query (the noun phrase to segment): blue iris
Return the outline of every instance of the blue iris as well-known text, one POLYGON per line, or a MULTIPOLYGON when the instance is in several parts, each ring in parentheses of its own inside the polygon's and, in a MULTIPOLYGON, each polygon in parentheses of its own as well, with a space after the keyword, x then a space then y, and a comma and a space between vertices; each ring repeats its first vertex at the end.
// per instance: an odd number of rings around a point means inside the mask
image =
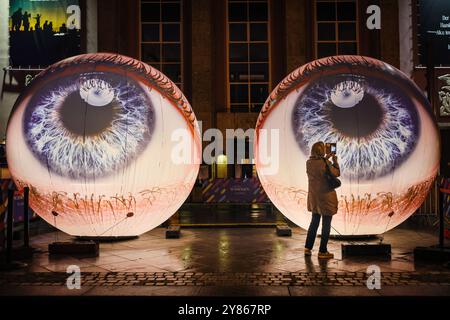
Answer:
POLYGON ((142 87, 137 81, 112 72, 87 72, 58 78, 47 83, 34 93, 26 107, 23 129, 29 147, 37 158, 50 172, 73 179, 92 179, 107 176, 126 166, 138 156, 149 143, 154 126, 154 109, 148 96, 142 87), (82 92, 89 89, 96 104, 92 106, 83 96, 82 92))
POLYGON ((337 143, 337 154, 340 159, 341 174, 349 179, 368 180, 383 176, 392 173, 402 162, 406 160, 415 148, 420 132, 420 123, 416 107, 411 99, 406 93, 402 85, 392 80, 388 82, 373 76, 358 76, 347 74, 318 78, 308 84, 295 103, 292 116, 292 124, 297 143, 303 152, 308 156, 311 147, 315 142, 320 141, 337 143), (353 95, 354 103, 350 101, 353 95))

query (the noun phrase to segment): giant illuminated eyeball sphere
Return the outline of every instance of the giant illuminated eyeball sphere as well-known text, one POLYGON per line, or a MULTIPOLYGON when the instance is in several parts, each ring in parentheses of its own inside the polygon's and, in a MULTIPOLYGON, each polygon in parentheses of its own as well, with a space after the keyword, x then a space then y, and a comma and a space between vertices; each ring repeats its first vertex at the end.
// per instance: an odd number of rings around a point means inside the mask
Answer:
POLYGON ((99 237, 134 236, 141 234, 159 225, 175 213, 190 193, 198 173, 201 153, 201 144, 198 126, 195 116, 188 102, 179 89, 162 73, 146 64, 131 58, 115 54, 98 53, 77 56, 59 62, 42 71, 18 99, 10 116, 7 129, 7 157, 9 168, 15 182, 20 189, 26 186, 30 186, 30 206, 38 215, 59 229, 71 235, 99 237))
POLYGON ((397 69, 379 60, 360 56, 335 56, 314 61, 297 69, 287 76, 272 92, 263 107, 257 122, 254 148, 257 172, 267 194, 276 207, 289 219, 301 227, 307 229, 311 219, 311 213, 307 211, 308 178, 306 172, 306 162, 309 157, 311 146, 318 141, 337 143, 337 154, 340 165, 342 186, 336 190, 338 198, 338 213, 333 217, 331 233, 345 235, 371 235, 383 233, 401 223, 417 210, 427 195, 438 170, 440 155, 440 146, 438 130, 430 105, 416 85, 397 69))

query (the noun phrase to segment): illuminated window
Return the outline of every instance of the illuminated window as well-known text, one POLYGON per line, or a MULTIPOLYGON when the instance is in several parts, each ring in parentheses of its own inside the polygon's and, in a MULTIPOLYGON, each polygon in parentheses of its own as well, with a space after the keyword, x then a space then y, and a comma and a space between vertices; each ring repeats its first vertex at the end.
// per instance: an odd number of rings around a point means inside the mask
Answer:
POLYGON ((270 40, 269 5, 269 1, 257 1, 228 0, 227 5, 227 41, 228 107, 231 112, 259 112, 269 93, 270 87, 270 40))
POLYGON ((227 178, 227 173, 228 175, 227 168, 227 156, 222 154, 217 157, 217 173, 216 177, 219 178, 227 178))
POLYGON ((316 58, 320 58, 333 55, 358 54, 358 31, 357 0, 349 1, 341 1, 339 0, 329 1, 315 0, 315 51, 316 58))
POLYGON ((182 54, 183 50, 182 27, 182 0, 141 0, 140 11, 141 23, 140 38, 141 42, 140 51, 141 60, 160 70, 183 90, 183 63, 182 54))

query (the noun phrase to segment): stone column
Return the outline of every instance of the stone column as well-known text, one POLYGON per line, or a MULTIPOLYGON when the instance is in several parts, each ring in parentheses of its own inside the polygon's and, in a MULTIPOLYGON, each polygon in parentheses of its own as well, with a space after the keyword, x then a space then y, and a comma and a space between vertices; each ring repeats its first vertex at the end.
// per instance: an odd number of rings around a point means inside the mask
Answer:
POLYGON ((294 70, 308 61, 306 52, 309 45, 306 32, 307 28, 306 15, 312 13, 307 13, 306 0, 285 0, 285 12, 286 20, 285 18, 286 46, 286 75, 294 70))
MULTIPOLYGON (((192 22, 191 39, 191 57, 192 55, 191 75, 184 75, 191 78, 191 103, 198 120, 202 121, 203 132, 211 127, 214 114, 214 110, 212 98, 213 69, 212 66, 212 31, 213 27, 212 4, 213 0, 196 0, 191 2, 191 18, 192 22)), ((185 39, 185 45, 190 46, 190 39, 185 39)))

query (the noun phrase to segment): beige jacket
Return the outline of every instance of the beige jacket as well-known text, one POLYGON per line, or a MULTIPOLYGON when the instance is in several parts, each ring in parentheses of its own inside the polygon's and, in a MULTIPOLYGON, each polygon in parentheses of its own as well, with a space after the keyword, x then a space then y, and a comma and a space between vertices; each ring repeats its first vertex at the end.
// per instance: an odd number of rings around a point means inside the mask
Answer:
MULTIPOLYGON (((338 207, 338 201, 336 191, 330 188, 326 176, 326 165, 323 157, 321 158, 312 156, 307 161, 306 166, 308 178, 308 186, 307 209, 309 211, 323 215, 333 215, 337 213, 338 207)), ((339 177, 340 173, 339 164, 331 164, 331 162, 327 160, 330 171, 334 176, 339 177)))

